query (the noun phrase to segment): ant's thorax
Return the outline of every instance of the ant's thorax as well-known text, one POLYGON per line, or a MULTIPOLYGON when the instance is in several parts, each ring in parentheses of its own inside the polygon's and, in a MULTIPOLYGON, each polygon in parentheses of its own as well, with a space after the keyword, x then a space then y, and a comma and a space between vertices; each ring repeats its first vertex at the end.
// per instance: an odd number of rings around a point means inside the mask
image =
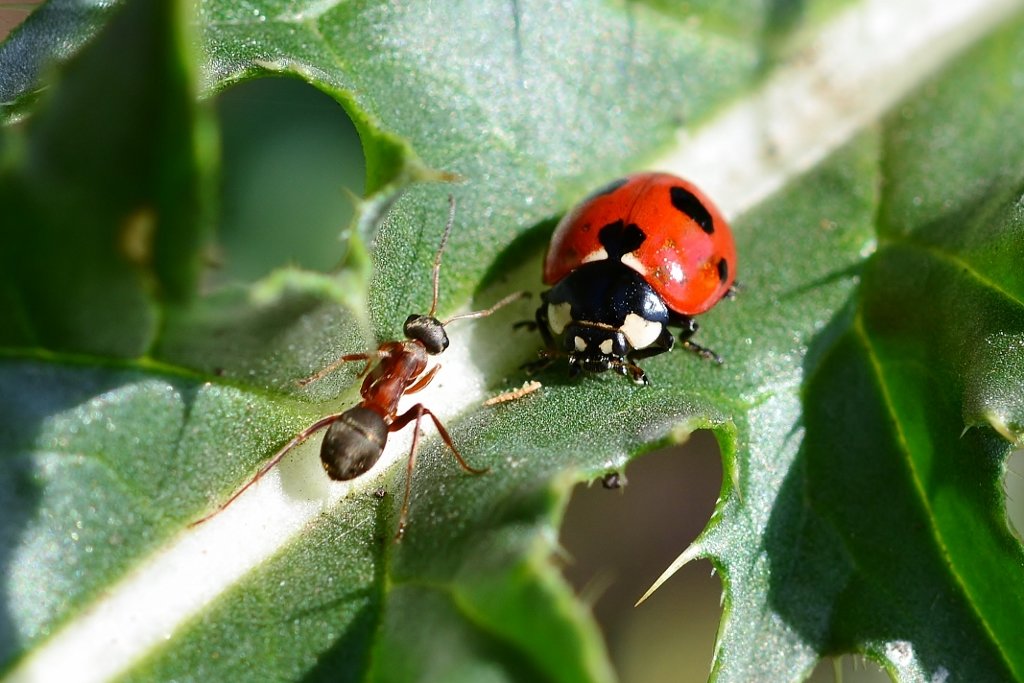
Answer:
POLYGON ((389 423, 397 413, 399 401, 422 376, 428 364, 429 355, 421 342, 413 340, 384 342, 377 351, 378 361, 364 379, 360 392, 365 406, 377 412, 389 423))

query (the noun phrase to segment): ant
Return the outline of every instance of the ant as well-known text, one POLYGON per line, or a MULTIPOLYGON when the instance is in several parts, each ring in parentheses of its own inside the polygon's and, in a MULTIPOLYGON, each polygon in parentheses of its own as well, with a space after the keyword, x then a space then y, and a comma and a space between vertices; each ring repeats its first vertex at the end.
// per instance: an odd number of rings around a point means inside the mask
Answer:
POLYGON ((201 524, 221 512, 276 465, 286 454, 322 428, 327 427, 320 451, 322 465, 330 478, 337 481, 347 481, 364 474, 378 461, 387 443, 388 435, 414 422, 413 438, 408 458, 406 484, 395 541, 401 540, 405 531, 410 500, 412 478, 420 436, 420 426, 424 416, 428 416, 463 470, 476 475, 487 473, 489 468, 474 468, 464 460, 439 418, 420 402, 398 415, 398 403, 402 397, 422 390, 433 380, 441 365, 435 365, 427 371, 428 357, 441 354, 450 344, 444 327, 456 320, 487 317, 522 295, 522 291, 511 294, 487 309, 453 316, 443 322, 434 317, 438 301, 441 260, 454 222, 455 199, 449 194, 449 215, 433 265, 433 295, 430 310, 426 315, 411 314, 404 323, 405 339, 383 342, 374 353, 356 353, 344 355, 312 376, 299 381, 302 386, 318 380, 348 362, 367 361, 361 375, 366 374, 360 389, 361 402, 345 411, 321 418, 299 433, 272 456, 252 478, 215 510, 189 526, 201 524))

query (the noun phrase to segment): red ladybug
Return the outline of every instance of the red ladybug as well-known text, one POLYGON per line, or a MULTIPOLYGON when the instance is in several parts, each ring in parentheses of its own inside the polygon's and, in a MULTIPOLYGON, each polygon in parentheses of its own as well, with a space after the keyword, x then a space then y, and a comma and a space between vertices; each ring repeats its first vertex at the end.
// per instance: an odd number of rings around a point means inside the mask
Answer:
POLYGON ((635 361, 671 350, 675 341, 668 327, 681 327, 679 337, 684 346, 706 358, 722 362, 715 353, 690 341, 698 327, 691 317, 707 311, 731 291, 737 264, 735 245, 729 226, 714 205, 691 183, 666 173, 641 173, 622 178, 595 192, 566 215, 556 227, 545 259, 544 283, 553 287, 542 294, 542 304, 536 313, 536 322, 551 355, 567 355, 571 374, 614 370, 641 384, 648 384, 647 376, 635 361))

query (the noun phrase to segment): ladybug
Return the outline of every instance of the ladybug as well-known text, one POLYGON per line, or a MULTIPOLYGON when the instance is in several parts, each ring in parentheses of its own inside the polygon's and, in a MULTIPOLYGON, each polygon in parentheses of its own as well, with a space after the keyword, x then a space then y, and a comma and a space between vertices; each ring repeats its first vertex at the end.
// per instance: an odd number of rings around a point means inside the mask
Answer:
POLYGON ((541 294, 542 303, 536 314, 536 323, 548 349, 546 357, 567 355, 571 374, 614 370, 640 384, 648 384, 647 375, 635 362, 670 350, 675 342, 669 327, 679 327, 679 341, 688 349, 720 364, 719 355, 689 340, 699 327, 692 317, 706 311, 732 292, 737 262, 735 245, 729 226, 715 206, 693 184, 667 173, 640 173, 616 180, 587 197, 561 220, 554 231, 545 259, 543 281, 552 288, 541 294))

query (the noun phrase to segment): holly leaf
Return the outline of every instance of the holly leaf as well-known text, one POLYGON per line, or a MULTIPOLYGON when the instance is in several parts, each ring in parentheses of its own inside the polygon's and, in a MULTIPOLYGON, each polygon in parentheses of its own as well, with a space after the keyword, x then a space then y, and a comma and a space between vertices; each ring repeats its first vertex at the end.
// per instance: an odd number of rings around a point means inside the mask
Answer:
MULTIPOLYGON (((430 4, 200 5, 203 87, 209 94, 242 80, 280 73, 301 78, 338 99, 356 124, 367 159, 367 198, 358 205, 342 268, 328 275, 287 266, 254 285, 198 286, 208 234, 213 151, 187 19, 179 6, 136 1, 76 24, 63 44, 57 2, 32 17, 0 50, 0 64, 20 64, 22 78, 0 81, 9 122, 0 139, 0 195, 15 228, 4 233, 2 411, 4 573, 11 588, 0 612, 1 655, 12 678, 122 677, 132 679, 612 680, 597 631, 553 567, 555 530, 572 484, 622 468, 630 457, 703 427, 716 431, 727 466, 722 498, 704 534, 679 560, 709 556, 724 576, 727 604, 712 676, 718 680, 800 680, 822 656, 859 651, 881 662, 898 680, 1016 680, 1024 677, 1015 627, 1024 613, 1021 546, 1007 528, 1001 482, 1011 441, 1022 440, 1022 146, 1021 18, 979 41, 1002 15, 986 6, 945 29, 977 45, 878 118, 893 96, 867 98, 870 126, 835 150, 850 130, 842 117, 829 117, 818 155, 793 161, 784 135, 766 162, 726 133, 753 110, 779 121, 772 93, 802 93, 788 71, 807 32, 833 37, 869 7, 816 5, 803 16, 776 9, 551 3, 430 4), (357 402, 359 367, 346 367, 305 389, 296 382, 341 356, 399 337, 406 314, 429 308, 432 264, 451 192, 460 205, 441 277, 440 313, 487 305, 519 287, 537 291, 540 256, 553 220, 596 183, 653 162, 705 184, 679 151, 717 149, 707 185, 735 220, 742 294, 701 317, 700 340, 728 359, 720 368, 678 351, 644 361, 654 385, 640 389, 617 377, 572 379, 557 365, 541 373, 542 391, 494 407, 481 399, 520 382, 540 340, 510 326, 537 305, 520 301, 486 321, 456 322, 434 386, 411 397, 440 414, 461 454, 487 475, 462 473, 436 437, 423 443, 411 484, 410 528, 402 543, 391 542, 402 499, 409 434, 396 433, 377 468, 349 484, 328 484, 316 461, 315 442, 302 446, 225 511, 193 529, 303 426, 357 402), (764 183, 724 182, 752 168, 773 169, 764 183), (38 80, 53 56, 63 60, 52 80, 38 80)), ((907 27, 908 64, 941 63, 949 54, 907 27)), ((866 64, 883 64, 883 51, 858 50, 866 64)))

